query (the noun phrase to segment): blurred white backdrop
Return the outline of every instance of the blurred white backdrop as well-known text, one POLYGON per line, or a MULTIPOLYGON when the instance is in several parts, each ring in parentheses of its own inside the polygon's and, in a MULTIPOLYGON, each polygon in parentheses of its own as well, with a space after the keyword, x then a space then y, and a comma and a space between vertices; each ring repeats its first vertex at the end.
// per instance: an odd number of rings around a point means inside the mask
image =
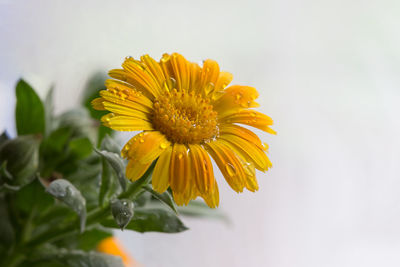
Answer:
POLYGON ((165 52, 180 52, 188 59, 194 61, 210 58, 218 60, 222 69, 234 73, 234 83, 255 86, 260 92, 261 111, 273 117, 278 136, 261 135, 270 145, 270 158, 275 166, 267 174, 258 173, 260 189, 256 194, 248 192, 239 195, 230 190, 218 172, 221 198, 220 209, 230 216, 232 224, 209 220, 185 220, 190 230, 180 234, 139 234, 126 231, 116 233, 134 257, 145 266, 231 266, 313 267, 328 266, 400 266, 400 123, 398 117, 400 113, 400 1, 341 0, 331 1, 312 0, 182 1, 141 0, 87 1, 36 1, 0 0, 0 130, 7 128, 13 134, 14 86, 18 78, 22 76, 44 95, 51 84, 55 83, 56 111, 60 112, 77 105, 81 91, 91 73, 119 67, 124 57, 130 55, 134 57, 147 53, 157 59, 165 52))

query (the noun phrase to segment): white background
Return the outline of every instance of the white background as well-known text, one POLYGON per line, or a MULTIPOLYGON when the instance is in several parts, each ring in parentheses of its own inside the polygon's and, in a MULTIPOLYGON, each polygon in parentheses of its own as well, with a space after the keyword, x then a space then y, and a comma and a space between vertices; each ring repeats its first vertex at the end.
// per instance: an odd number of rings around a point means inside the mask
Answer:
POLYGON ((23 75, 44 96, 49 85, 55 83, 56 110, 60 112, 75 106, 90 74, 118 67, 126 55, 137 56, 147 53, 157 59, 165 52, 180 52, 188 59, 198 62, 207 58, 217 59, 222 69, 234 73, 234 83, 256 86, 260 93, 261 110, 274 119, 278 136, 261 135, 270 145, 270 157, 275 167, 267 173, 258 175, 260 190, 256 193, 237 194, 228 188, 218 172, 221 200, 220 209, 228 214, 233 222, 229 225, 213 220, 185 220, 190 230, 180 234, 140 234, 126 231, 118 235, 132 255, 145 266, 270 266, 274 267, 367 266, 400 266, 400 123, 400 1, 319 0, 175 1, 156 0, 102 1, 32 1, 0 0, 0 130, 7 128, 13 134, 14 84, 23 75))

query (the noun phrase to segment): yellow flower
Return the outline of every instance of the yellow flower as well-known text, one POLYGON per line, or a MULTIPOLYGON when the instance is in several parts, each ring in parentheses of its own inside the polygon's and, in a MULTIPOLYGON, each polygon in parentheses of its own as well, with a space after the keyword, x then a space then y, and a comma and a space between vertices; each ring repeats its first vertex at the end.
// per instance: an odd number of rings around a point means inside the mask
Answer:
POLYGON ((230 73, 221 71, 214 60, 205 60, 202 67, 185 59, 182 55, 175 53, 171 55, 165 53, 159 63, 146 54, 138 60, 128 57, 122 65, 122 69, 110 70, 109 75, 113 78, 106 81, 107 90, 100 91, 101 97, 93 100, 92 104, 95 109, 111 111, 101 119, 103 124, 113 129, 123 131, 143 131, 128 141, 121 151, 122 156, 129 160, 126 170, 126 176, 133 181, 139 179, 149 167, 154 160, 158 159, 153 172, 152 181, 153 189, 161 193, 170 187, 177 205, 187 205, 189 201, 201 195, 209 207, 216 207, 219 203, 218 187, 214 175, 210 155, 214 160, 228 183, 237 192, 242 192, 244 188, 254 192, 258 189, 254 170, 266 171, 272 165, 265 153, 269 146, 262 144, 258 136, 251 131, 236 124, 242 124, 254 127, 275 135, 275 131, 268 127, 274 123, 271 118, 253 109, 259 106, 254 100, 258 97, 258 93, 254 87, 234 85, 227 87, 233 77, 230 73))

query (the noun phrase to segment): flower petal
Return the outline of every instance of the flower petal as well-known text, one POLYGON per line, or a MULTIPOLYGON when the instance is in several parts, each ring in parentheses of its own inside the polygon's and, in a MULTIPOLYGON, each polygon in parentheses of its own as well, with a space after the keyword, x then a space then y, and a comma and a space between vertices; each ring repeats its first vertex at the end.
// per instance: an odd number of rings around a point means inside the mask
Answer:
POLYGON ((241 163, 236 156, 232 150, 225 144, 217 140, 218 141, 211 142, 206 144, 205 147, 211 155, 221 171, 231 188, 237 192, 242 192, 246 184, 245 179, 245 174, 241 163))
POLYGON ((215 180, 214 188, 215 189, 211 192, 207 194, 202 195, 203 198, 206 203, 210 208, 214 208, 218 207, 219 203, 219 192, 217 183, 215 180))
POLYGON ((220 117, 224 117, 233 113, 235 113, 239 110, 244 108, 248 108, 259 107, 258 103, 254 102, 254 101, 259 95, 256 89, 252 87, 246 86, 233 85, 225 89, 224 94, 215 101, 213 105, 215 109, 219 114, 220 117))
POLYGON ((262 149, 258 147, 254 144, 242 138, 235 135, 229 134, 222 134, 218 137, 221 141, 225 141, 224 143, 230 147, 230 148, 249 162, 253 162, 256 168, 262 171, 268 170, 271 166, 271 162, 269 160, 267 156, 262 149))
POLYGON ((131 105, 133 104, 130 102, 134 102, 134 104, 140 104, 147 108, 147 110, 151 110, 153 106, 153 102, 146 96, 140 91, 136 90, 133 86, 127 83, 120 81, 111 79, 107 79, 105 82, 105 86, 106 86, 109 92, 113 93, 114 97, 116 97, 121 100, 128 100, 127 103, 131 105))
POLYGON ((190 164, 186 146, 183 144, 176 143, 173 145, 170 165, 169 174, 169 182, 172 190, 177 193, 181 194, 185 191, 187 183, 187 178, 189 169, 188 166, 190 164))
POLYGON ((147 170, 151 164, 151 161, 150 163, 142 164, 139 162, 135 160, 130 160, 127 165, 126 170, 126 177, 132 181, 135 181, 142 177, 143 175, 147 170))
POLYGON ((166 78, 158 62, 156 61, 148 55, 145 55, 141 57, 141 61, 147 66, 146 71, 147 71, 151 72, 149 73, 153 78, 153 80, 157 81, 161 89, 162 88, 163 88, 166 78))
POLYGON ((232 124, 222 124, 219 126, 220 134, 232 134, 242 138, 255 145, 260 148, 260 149, 265 150, 259 137, 251 131, 245 128, 238 125, 232 124))
POLYGON ((205 150, 199 145, 190 145, 190 156, 192 164, 194 179, 197 188, 201 195, 208 194, 214 192, 215 180, 213 172, 212 164, 209 156, 205 150))
POLYGON ((101 119, 101 120, 105 126, 109 127, 115 130, 126 131, 134 131, 149 130, 153 130, 153 127, 151 123, 143 118, 137 117, 118 115, 113 114, 115 113, 110 113, 106 115, 104 115, 101 119))
POLYGON ((172 147, 170 144, 165 150, 159 157, 155 167, 154 170, 152 177, 152 185, 154 190, 160 193, 162 193, 168 188, 169 184, 169 174, 170 164, 172 151, 172 147))
POLYGON ((100 97, 101 98, 96 98, 93 100, 91 102, 92 107, 96 110, 107 110, 104 107, 103 103, 104 99, 100 97))
POLYGON ((270 128, 268 126, 273 124, 273 120, 271 118, 264 114, 253 110, 242 110, 240 111, 223 117, 219 117, 219 121, 222 123, 238 123, 248 125, 259 129, 269 133, 272 134, 276 134, 276 132, 270 128))
POLYGON ((122 157, 137 161, 143 164, 151 163, 162 153, 170 146, 170 142, 166 138, 164 135, 157 131, 147 131, 138 134, 129 140, 122 150, 121 153, 122 157))

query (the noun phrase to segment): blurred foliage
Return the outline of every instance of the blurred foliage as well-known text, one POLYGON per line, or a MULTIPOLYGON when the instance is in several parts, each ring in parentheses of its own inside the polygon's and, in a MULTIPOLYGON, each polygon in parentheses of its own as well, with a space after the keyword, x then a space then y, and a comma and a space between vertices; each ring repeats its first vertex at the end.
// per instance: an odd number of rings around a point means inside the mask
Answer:
MULTIPOLYGON (((111 130, 100 125, 99 120, 105 112, 93 110, 90 103, 104 86, 104 76, 96 75, 88 82, 82 102, 82 107, 57 115, 53 113, 53 88, 48 92, 44 104, 30 85, 22 79, 16 85, 16 106, 15 115, 18 137, 10 138, 5 131, 0 137, 0 266, 123 266, 119 258, 93 251, 101 240, 112 235, 111 229, 126 229, 142 232, 178 233, 187 229, 178 216, 178 211, 184 214, 186 209, 178 209, 169 191, 162 194, 155 192, 150 185, 154 162, 141 179, 133 183, 126 179, 125 174, 126 161, 120 157, 119 147, 113 139, 111 130)), ((203 206, 190 205, 186 213, 190 215, 208 215, 203 206)))

